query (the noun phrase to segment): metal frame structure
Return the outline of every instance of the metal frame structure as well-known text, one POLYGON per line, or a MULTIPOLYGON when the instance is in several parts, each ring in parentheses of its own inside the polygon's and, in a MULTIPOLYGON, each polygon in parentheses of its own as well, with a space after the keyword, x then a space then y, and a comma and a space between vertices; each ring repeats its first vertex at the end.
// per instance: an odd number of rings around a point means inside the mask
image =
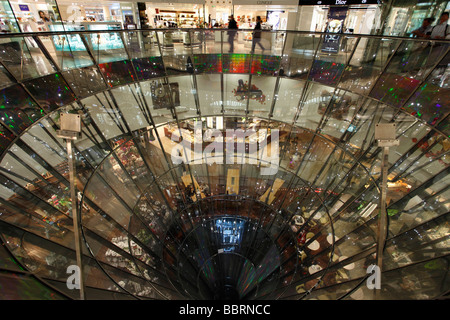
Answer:
MULTIPOLYGON (((144 246, 137 237, 115 220, 113 214, 104 211, 86 195, 92 178, 99 179, 111 193, 115 199, 131 213, 135 214, 136 206, 128 205, 126 196, 120 194, 108 179, 101 174, 100 167, 110 157, 114 159, 134 186, 140 193, 138 203, 141 199, 151 206, 150 201, 144 195, 147 191, 134 180, 131 173, 117 155, 108 138, 102 132, 102 128, 94 121, 79 130, 95 144, 104 144, 107 155, 98 163, 88 159, 76 145, 74 136, 61 134, 57 137, 65 139, 67 144, 66 150, 69 160, 69 176, 67 180, 53 165, 46 162, 45 157, 37 153, 23 141, 22 136, 29 135, 33 125, 19 133, 8 126, 7 120, 0 120, 0 124, 15 137, 10 146, 16 145, 28 152, 36 154, 35 160, 51 172, 65 185, 70 185, 71 197, 75 204, 77 198, 75 193, 75 167, 76 155, 86 161, 92 173, 86 182, 82 200, 80 204, 72 206, 72 213, 74 228, 77 264, 82 267, 81 260, 88 257, 81 254, 82 238, 87 244, 94 235, 106 243, 110 241, 102 236, 97 234, 87 226, 80 227, 81 221, 77 209, 81 212, 80 205, 84 202, 92 206, 116 228, 121 230, 129 237, 128 244, 132 241, 141 245, 147 253, 153 256, 157 256, 153 249, 144 246)), ((344 178, 351 176, 359 166, 369 174, 369 169, 361 164, 369 152, 378 142, 377 146, 382 148, 381 162, 382 174, 378 180, 370 176, 371 185, 370 189, 363 190, 353 199, 347 202, 338 213, 328 213, 328 222, 324 224, 321 230, 325 230, 329 227, 334 231, 333 223, 339 220, 343 215, 345 210, 350 207, 367 192, 380 190, 380 205, 381 211, 378 222, 377 256, 378 266, 383 267, 383 249, 389 237, 387 227, 386 203, 387 189, 387 176, 390 172, 394 172, 397 166, 405 161, 407 156, 402 157, 395 162, 390 164, 388 159, 389 148, 398 144, 397 138, 402 138, 412 125, 396 137, 380 138, 376 132, 373 138, 367 137, 369 144, 362 154, 354 155, 347 151, 354 162, 350 169, 344 173, 344 177, 339 183, 327 182, 326 189, 332 191, 320 198, 321 206, 316 208, 308 221, 318 212, 322 209, 328 210, 339 199, 331 193, 339 190, 346 185, 344 178)), ((180 177, 176 169, 167 158, 167 154, 157 130, 162 124, 154 121, 152 112, 144 93, 137 71, 134 55, 127 46, 125 37, 129 31, 113 31, 119 34, 124 47, 125 55, 131 66, 133 80, 124 86, 129 86, 131 94, 149 124, 149 128, 155 133, 156 138, 169 169, 172 181, 179 181, 180 177)), ((387 72, 388 68, 400 52, 403 44, 408 42, 419 43, 417 39, 378 36, 351 35, 358 38, 353 48, 343 64, 344 71, 351 67, 352 59, 362 38, 374 39, 395 42, 394 47, 378 72, 376 80, 364 94, 360 94, 361 100, 350 123, 358 123, 356 116, 358 112, 365 110, 370 103, 378 103, 381 108, 382 102, 374 98, 371 94, 378 85, 377 81, 381 75, 387 72)), ((135 142, 138 132, 132 129, 126 118, 113 90, 118 86, 113 85, 93 94, 103 110, 117 126, 123 137, 134 143, 142 159, 149 159, 145 149, 135 142)), ((288 138, 281 151, 280 164, 287 156, 289 139, 297 128, 297 120, 301 114, 309 94, 309 88, 318 82, 311 81, 309 75, 318 56, 323 33, 293 32, 277 32, 284 35, 284 40, 281 52, 282 57, 291 53, 286 46, 288 36, 312 36, 318 39, 317 43, 313 41, 314 54, 311 59, 305 81, 294 117, 285 121, 290 127, 288 138)), ((0 35, 0 38, 19 37, 24 41, 24 36, 34 40, 42 54, 47 59, 54 70, 64 81, 74 98, 71 108, 82 111, 86 115, 92 118, 93 111, 83 103, 83 97, 78 97, 76 89, 70 82, 64 72, 71 71, 54 59, 40 39, 43 33, 32 33, 28 34, 18 34, 0 35)), ((43 110, 44 116, 34 125, 40 125, 58 146, 63 151, 63 146, 43 124, 48 122, 55 127, 59 127, 52 117, 57 109, 47 112, 42 106, 43 102, 38 99, 27 86, 31 80, 23 78, 24 63, 21 65, 19 78, 16 73, 5 61, 0 61, 2 67, 10 76, 30 97, 34 104, 43 110)), ((332 106, 331 99, 315 130, 305 130, 312 133, 310 142, 306 146, 306 152, 287 185, 288 189, 294 186, 297 181, 295 177, 300 176, 308 161, 307 155, 313 148, 318 138, 322 138, 323 129, 327 127, 332 106)), ((270 76, 276 77, 273 93, 273 100, 268 111, 268 117, 258 117, 264 120, 268 129, 271 125, 278 125, 283 122, 274 116, 274 110, 278 107, 278 95, 281 89, 280 83, 285 79, 289 79, 282 71, 284 66, 282 61, 270 76)), ((107 33, 109 31, 102 31, 94 32, 85 31, 81 32, 53 32, 45 33, 46 38, 58 35, 79 35, 85 45, 86 51, 92 62, 91 67, 97 70, 104 84, 108 84, 108 77, 100 68, 98 58, 101 52, 93 50, 87 44, 85 35, 107 33)), ((122 255, 128 255, 139 271, 139 278, 145 279, 162 298, 168 298, 160 284, 154 283, 146 277, 145 272, 149 271, 167 276, 171 272, 170 268, 161 271, 138 260, 134 255, 121 251, 122 255)), ((322 173, 335 158, 331 157, 341 151, 343 155, 347 153, 346 144, 352 136, 344 132, 340 138, 339 142, 335 143, 329 156, 317 172, 313 181, 307 183, 312 188, 319 182, 322 173)), ((406 115, 405 107, 410 99, 419 92, 422 84, 427 84, 426 80, 433 71, 445 58, 449 51, 448 48, 427 72, 415 89, 406 96, 405 101, 397 110, 392 122, 400 115, 406 115)), ((248 94, 243 113, 229 114, 225 111, 224 98, 224 86, 225 80, 224 71, 219 74, 221 90, 221 116, 240 116, 245 117, 245 126, 251 117, 256 117, 249 109, 250 99, 248 94)), ((199 97, 200 89, 197 80, 199 74, 194 67, 194 73, 190 74, 194 100, 195 117, 199 118, 216 115, 204 113, 199 97)), ((96 257, 95 253, 88 245, 88 251, 99 267, 116 286, 137 300, 140 296, 119 283, 105 267, 105 263, 96 257)), ((335 244, 333 240, 329 262, 330 268, 313 275, 320 278, 316 285, 305 294, 293 295, 301 299, 307 298, 313 292, 321 289, 321 281, 328 272, 340 264, 332 264, 335 244)), ((170 113, 172 117, 167 123, 171 122, 175 123, 180 133, 183 123, 193 118, 181 114, 171 101, 170 113)), ((444 135, 443 124, 450 119, 447 113, 434 124, 426 123, 419 118, 415 118, 416 122, 421 123, 435 133, 444 135)), ((148 172, 160 193, 164 193, 164 186, 160 184, 165 173, 155 172, 148 160, 144 162, 148 172)), ((33 181, 27 177, 23 177, 18 173, 1 168, 0 177, 19 186, 16 181, 33 181)), ((165 52, 156 36, 159 55, 163 64, 164 74, 158 77, 158 81, 169 82, 171 77, 164 62, 165 52)), ((344 89, 338 86, 345 72, 343 71, 333 87, 332 95, 339 96, 344 89)), ((188 163, 186 167, 186 173, 190 175, 192 182, 196 176, 195 168, 188 163)), ((17 161, 18 157, 13 150, 9 149, 0 156, 2 160, 7 155, 17 161)), ((40 174, 32 165, 25 163, 24 166, 37 177, 42 179, 40 174)), ((277 293, 277 298, 284 298, 290 294, 287 286, 277 293)), ((22 193, 32 196, 37 201, 43 201, 40 195, 36 195, 27 190, 22 193)), ((192 206, 199 210, 201 216, 207 215, 199 204, 194 203, 192 206)), ((249 66, 254 60, 262 58, 257 55, 248 55, 249 66)), ((248 76, 249 84, 258 77, 249 70, 248 76)), ((311 277, 293 279, 292 284, 304 282, 311 277)), ((287 192, 276 210, 282 209, 287 199, 287 192)), ((80 298, 85 299, 83 278, 80 293, 80 298)), ((446 190, 441 190, 429 198, 445 195, 446 190)), ((177 210, 173 209, 166 200, 166 204, 172 214, 178 214, 177 210)), ((433 181, 427 181, 414 192, 419 192, 422 187, 430 185, 433 181)), ((396 176, 406 176, 411 174, 405 169, 396 176)), ((202 30, 187 30, 191 38, 194 32, 206 32, 202 30)), ((369 246, 364 252, 368 255, 372 253, 374 248, 369 246)), ((135 219, 145 225, 144 220, 137 213, 135 219)), ((206 170, 206 179, 211 183, 210 171, 206 170)), ((288 225, 296 213, 292 211, 290 220, 282 223, 288 225)), ((191 46, 189 57, 197 55, 191 46)), ((444 169, 437 174, 445 176, 448 170, 444 169)), ((146 32, 171 32, 158 30, 145 30, 146 32)), ((170 87, 165 87, 169 92, 168 96, 172 97, 170 87)), ((417 151, 418 143, 410 148, 417 151)), ((275 222, 275 216, 270 222, 271 227, 275 222)), ((147 232, 154 234, 150 228, 146 227, 147 232)), ((5 199, 0 199, 2 204, 8 203, 5 199)), ((378 154, 379 148, 373 153, 374 157, 378 154)), ((357 255, 353 255, 349 260, 356 259, 357 255)), ((220 61, 223 70, 224 58, 220 61)), ((177 190, 182 193, 181 187, 177 186, 177 190)), ((164 226, 162 222, 158 220, 159 226, 164 226)), ((361 281, 355 289, 361 285, 365 277, 361 281)), ((23 62, 24 55, 22 51, 21 60, 23 62)), ((134 30, 131 32, 140 32, 143 30, 134 30)), ((187 205, 185 197, 182 202, 187 205)), ((223 42, 220 46, 223 53, 223 42)), ((288 259, 296 259, 295 255, 288 259)), ((274 185, 269 185, 270 191, 274 185)), ((374 125, 374 118, 370 121, 374 125)), ((350 293, 341 297, 347 297, 350 293)), ((51 184, 47 183, 50 189, 51 184)))

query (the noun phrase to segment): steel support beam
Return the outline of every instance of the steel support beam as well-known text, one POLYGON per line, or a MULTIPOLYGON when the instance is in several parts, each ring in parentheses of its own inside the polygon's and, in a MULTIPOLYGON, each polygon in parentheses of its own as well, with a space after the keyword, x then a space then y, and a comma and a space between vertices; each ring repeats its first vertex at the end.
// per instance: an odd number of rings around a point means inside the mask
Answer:
POLYGON ((75 244, 76 259, 78 270, 78 282, 80 294, 80 300, 85 300, 84 273, 83 274, 82 254, 81 227, 81 221, 78 208, 78 201, 76 189, 76 183, 75 179, 76 175, 76 168, 73 149, 73 141, 81 136, 81 117, 77 114, 61 114, 60 118, 61 122, 60 126, 61 130, 58 131, 57 136, 64 139, 66 141, 69 172, 70 191, 72 203, 72 210, 73 228, 75 244))
MULTIPOLYGON (((396 140, 396 123, 378 123, 375 127, 375 140, 377 141, 377 145, 382 148, 381 171, 381 184, 380 188, 381 192, 380 197, 380 205, 379 203, 380 210, 378 218, 378 230, 376 262, 379 269, 379 277, 378 281, 381 285, 382 268, 383 264, 383 254, 385 243, 387 236, 387 223, 388 223, 386 210, 387 190, 387 180, 389 165, 389 149, 390 147, 399 145, 399 140, 396 140)), ((381 286, 375 289, 375 299, 380 299, 381 290, 381 286)))

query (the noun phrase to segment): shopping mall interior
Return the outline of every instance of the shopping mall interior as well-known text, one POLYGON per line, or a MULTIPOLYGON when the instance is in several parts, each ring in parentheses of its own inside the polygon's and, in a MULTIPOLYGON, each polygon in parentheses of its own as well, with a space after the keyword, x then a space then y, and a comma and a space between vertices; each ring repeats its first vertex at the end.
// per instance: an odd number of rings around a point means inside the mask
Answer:
POLYGON ((438 14, 450 8, 446 0, 414 6, 407 1, 392 1, 387 9, 376 2, 346 6, 315 5, 311 0, 305 6, 285 1, 267 11, 268 2, 226 1, 216 6, 210 1, 171 4, 103 1, 97 11, 61 1, 1 1, 0 74, 0 300, 440 300, 449 298, 450 230, 450 50, 449 41, 412 38, 409 33, 429 14, 438 14), (68 116, 79 120, 79 134, 67 139, 63 124, 68 116), (231 13, 243 23, 232 34, 223 25, 231 13), (379 137, 382 124, 395 130, 387 148, 379 137), (255 42, 253 28, 256 14, 264 18, 260 40, 255 42), (331 16, 343 32, 334 33, 322 26, 331 16), (35 17, 45 7, 48 22, 35 17), (81 270, 73 279, 72 270, 81 270))

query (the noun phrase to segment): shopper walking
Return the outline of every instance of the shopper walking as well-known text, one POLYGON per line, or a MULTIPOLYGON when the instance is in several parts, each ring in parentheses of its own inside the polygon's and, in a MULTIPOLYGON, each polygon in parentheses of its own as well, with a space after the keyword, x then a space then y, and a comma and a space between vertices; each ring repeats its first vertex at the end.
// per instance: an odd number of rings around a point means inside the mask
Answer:
POLYGON ((262 21, 260 16, 257 16, 256 19, 256 25, 254 29, 253 36, 253 40, 252 44, 251 53, 254 53, 255 48, 256 44, 258 44, 264 53, 265 48, 262 46, 261 41, 261 23, 262 21))
POLYGON ((237 23, 235 20, 233 15, 231 15, 229 19, 228 30, 228 42, 230 46, 228 52, 233 52, 234 50, 234 38, 238 28, 237 23))

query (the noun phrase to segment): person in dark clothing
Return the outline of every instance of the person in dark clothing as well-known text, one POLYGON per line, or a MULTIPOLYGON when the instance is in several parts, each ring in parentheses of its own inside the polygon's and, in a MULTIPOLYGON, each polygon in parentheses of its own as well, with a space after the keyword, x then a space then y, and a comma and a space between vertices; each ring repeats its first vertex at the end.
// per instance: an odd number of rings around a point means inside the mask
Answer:
POLYGON ((256 44, 258 44, 263 51, 265 50, 260 41, 261 41, 261 23, 262 21, 260 16, 257 16, 256 19, 256 25, 254 29, 252 46, 251 53, 253 53, 255 49, 256 44))
POLYGON ((229 20, 228 29, 229 29, 228 34, 228 42, 230 46, 229 51, 229 52, 233 52, 234 50, 234 38, 236 33, 235 29, 236 31, 238 28, 237 23, 235 20, 233 15, 231 15, 229 20))
POLYGON ((414 37, 423 38, 425 38, 426 37, 428 32, 430 32, 432 28, 431 24, 433 23, 434 19, 435 18, 428 18, 424 19, 421 27, 411 32, 414 37))

